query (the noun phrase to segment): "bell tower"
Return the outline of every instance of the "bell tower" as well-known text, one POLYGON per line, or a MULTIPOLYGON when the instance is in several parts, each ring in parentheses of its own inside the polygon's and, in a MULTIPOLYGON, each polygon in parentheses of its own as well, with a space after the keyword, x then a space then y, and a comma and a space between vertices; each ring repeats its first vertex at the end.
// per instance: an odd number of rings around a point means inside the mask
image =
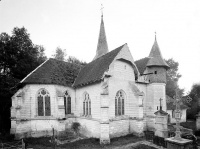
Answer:
POLYGON ((148 73, 152 73, 153 74, 149 75, 149 78, 148 79, 149 83, 165 83, 166 85, 166 72, 168 68, 169 70, 169 66, 168 65, 163 58, 159 47, 157 42, 156 35, 155 36, 155 40, 149 55, 149 60, 146 66, 147 67, 147 71, 148 73))
POLYGON ((149 56, 148 55, 149 60, 146 65, 146 71, 149 75, 148 76, 148 81, 149 83, 147 87, 147 101, 148 103, 146 107, 146 112, 144 112, 148 115, 152 115, 153 116, 156 111, 160 110, 160 101, 158 100, 162 99, 162 104, 161 102, 162 110, 165 111, 166 111, 166 73, 168 68, 169 70, 169 66, 168 65, 163 58, 159 47, 157 42, 156 35, 155 36, 155 40, 151 50, 149 56))

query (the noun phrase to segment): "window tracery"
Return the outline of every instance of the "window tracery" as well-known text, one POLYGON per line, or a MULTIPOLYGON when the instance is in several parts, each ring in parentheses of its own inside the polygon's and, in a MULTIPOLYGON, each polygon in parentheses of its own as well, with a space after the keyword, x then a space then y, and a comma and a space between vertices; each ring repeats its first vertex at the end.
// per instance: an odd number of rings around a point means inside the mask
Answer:
POLYGON ((83 115, 86 116, 91 116, 91 101, 88 93, 86 93, 84 94, 83 107, 83 115))
POLYGON ((71 114, 71 96, 69 95, 67 91, 66 91, 64 95, 64 104, 65 110, 65 114, 71 114))
POLYGON ((123 91, 121 90, 119 91, 118 91, 115 97, 115 116, 125 115, 124 114, 124 109, 125 95, 123 91))
POLYGON ((42 89, 38 94, 37 98, 38 104, 38 116, 49 116, 51 115, 51 111, 50 98, 49 92, 44 89, 42 89))

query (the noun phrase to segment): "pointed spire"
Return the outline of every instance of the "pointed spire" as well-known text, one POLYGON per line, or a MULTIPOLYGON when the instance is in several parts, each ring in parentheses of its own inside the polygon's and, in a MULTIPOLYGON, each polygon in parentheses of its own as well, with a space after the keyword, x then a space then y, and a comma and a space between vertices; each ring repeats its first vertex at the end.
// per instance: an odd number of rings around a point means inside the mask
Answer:
POLYGON ((168 65, 163 58, 159 47, 157 42, 156 35, 156 31, 155 33, 155 40, 150 53, 149 56, 149 58, 151 58, 148 62, 147 66, 162 66, 166 68, 167 70, 169 67, 168 65))
POLYGON ((155 34, 155 40, 150 53, 149 56, 150 57, 161 57, 162 59, 162 53, 161 55, 160 49, 157 42, 156 35, 156 31, 155 34))
MULTIPOLYGON (((103 16, 103 12, 102 10, 101 21, 100 30, 98 42, 97 46, 96 55, 93 60, 97 59, 98 58, 107 53, 108 53, 108 48, 106 36, 104 25, 103 16)), ((101 11, 103 8, 102 6, 101 11)))

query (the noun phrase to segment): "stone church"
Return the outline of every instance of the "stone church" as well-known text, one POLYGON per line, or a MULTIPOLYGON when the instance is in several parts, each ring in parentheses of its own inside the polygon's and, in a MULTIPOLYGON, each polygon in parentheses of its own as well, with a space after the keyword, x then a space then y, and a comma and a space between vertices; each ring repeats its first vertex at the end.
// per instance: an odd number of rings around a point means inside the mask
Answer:
POLYGON ((53 127, 56 132, 66 131, 70 127, 73 122, 79 122, 81 125, 80 133, 87 137, 99 138, 101 143, 106 143, 110 142, 110 138, 122 136, 129 134, 141 135, 145 129, 154 129, 155 113, 159 108, 162 103, 162 109, 166 112, 166 93, 165 89, 166 83, 166 71, 169 67, 163 58, 157 42, 156 36, 152 47, 148 56, 137 61, 134 60, 127 44, 122 45, 109 52, 104 25, 103 14, 101 18, 100 30, 96 53, 93 60, 81 69, 74 82, 69 81, 73 74, 69 71, 72 63, 65 62, 50 58, 40 65, 23 79, 20 83, 20 89, 12 96, 11 119, 11 128, 10 132, 17 137, 35 137, 51 135, 53 127))

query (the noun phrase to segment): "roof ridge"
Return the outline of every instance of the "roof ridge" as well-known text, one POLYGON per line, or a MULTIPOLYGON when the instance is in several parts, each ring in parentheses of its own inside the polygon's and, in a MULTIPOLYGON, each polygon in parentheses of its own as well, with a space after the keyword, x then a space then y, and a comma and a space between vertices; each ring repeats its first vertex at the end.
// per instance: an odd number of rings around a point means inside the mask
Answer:
POLYGON ((42 63, 32 71, 23 79, 19 82, 21 83, 25 80, 32 74, 39 68, 43 65, 48 61, 50 60, 50 58, 48 59, 42 63))

